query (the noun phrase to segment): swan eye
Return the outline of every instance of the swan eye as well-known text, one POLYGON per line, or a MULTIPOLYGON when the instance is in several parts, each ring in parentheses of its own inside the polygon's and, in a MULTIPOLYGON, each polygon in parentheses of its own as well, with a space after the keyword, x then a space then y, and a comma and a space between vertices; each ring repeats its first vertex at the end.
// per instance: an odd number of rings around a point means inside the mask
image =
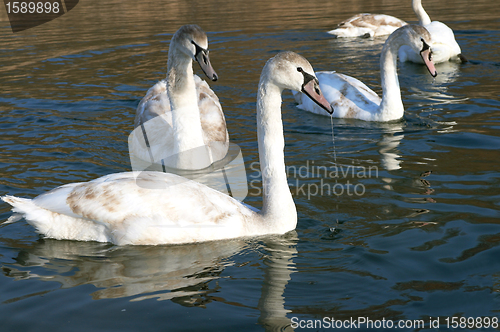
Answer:
POLYGON ((191 42, 195 47, 195 57, 197 58, 201 52, 203 55, 203 61, 207 64, 206 56, 208 56, 208 49, 205 49, 201 47, 195 42, 192 39, 191 42))
POLYGON ((304 70, 300 67, 297 67, 297 71, 302 73, 303 71, 304 70))

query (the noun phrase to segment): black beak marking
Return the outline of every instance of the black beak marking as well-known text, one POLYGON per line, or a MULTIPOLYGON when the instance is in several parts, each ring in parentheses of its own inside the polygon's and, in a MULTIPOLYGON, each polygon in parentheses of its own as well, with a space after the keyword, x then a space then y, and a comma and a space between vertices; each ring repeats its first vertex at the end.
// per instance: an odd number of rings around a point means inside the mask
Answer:
POLYGON ((195 46, 195 59, 198 59, 198 56, 201 52, 203 56, 203 61, 205 65, 209 63, 208 62, 207 57, 209 52, 208 49, 205 49, 201 47, 193 41, 190 42, 195 46))
MULTIPOLYGON (((423 38, 421 38, 422 43, 423 41, 423 46, 421 51, 419 52, 421 53, 425 51, 430 49, 430 46, 425 42, 423 38)), ((429 55, 429 60, 432 60, 432 50, 430 50, 429 55)))
POLYGON ((298 67, 297 70, 298 71, 302 73, 304 77, 304 82, 302 86, 302 92, 306 92, 304 90, 304 86, 310 82, 310 81, 314 80, 316 84, 315 85, 315 92, 319 95, 321 95, 321 90, 318 88, 319 82, 313 75, 311 75, 304 71, 303 70, 301 67, 298 67))

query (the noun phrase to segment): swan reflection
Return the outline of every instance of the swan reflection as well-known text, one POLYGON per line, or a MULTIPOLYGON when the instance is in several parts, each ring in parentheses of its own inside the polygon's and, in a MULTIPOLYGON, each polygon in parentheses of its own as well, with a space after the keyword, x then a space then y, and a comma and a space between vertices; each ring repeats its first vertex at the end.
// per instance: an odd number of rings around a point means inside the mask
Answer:
POLYGON ((388 171, 397 170, 401 168, 401 157, 398 147, 404 137, 403 122, 398 122, 396 123, 388 123, 381 125, 381 129, 382 135, 381 139, 377 142, 378 150, 381 156, 381 164, 384 169, 388 171))
MULTIPOLYGON (((149 299, 166 300, 185 306, 206 306, 216 299, 212 294, 221 290, 225 283, 211 281, 227 278, 226 268, 232 266, 240 267, 248 266, 248 262, 237 262, 243 252, 258 251, 263 258, 259 260, 263 275, 260 299, 257 305, 260 315, 258 322, 268 330, 282 330, 290 328, 291 321, 287 316, 289 311, 284 308, 285 302, 283 294, 291 274, 295 270, 293 260, 297 253, 296 244, 298 239, 294 231, 282 236, 268 236, 254 240, 238 240, 218 241, 196 244, 168 246, 125 246, 119 247, 103 243, 53 240, 49 239, 40 240, 29 246, 23 245, 13 263, 3 263, 2 268, 3 274, 21 282, 25 279, 35 279, 60 283, 63 289, 90 284, 98 289, 90 294, 94 300, 123 298, 127 297, 132 301, 141 301, 149 299)), ((226 301, 219 296, 216 301, 226 301)), ((235 305, 234 301, 226 304, 235 305)), ((239 306, 247 305, 235 303, 239 306)))

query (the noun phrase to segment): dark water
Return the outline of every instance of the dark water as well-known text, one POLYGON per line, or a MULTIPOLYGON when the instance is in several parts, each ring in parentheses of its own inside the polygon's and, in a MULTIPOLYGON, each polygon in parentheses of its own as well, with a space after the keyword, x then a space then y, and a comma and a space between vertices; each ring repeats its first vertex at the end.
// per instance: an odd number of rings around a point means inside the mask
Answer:
MULTIPOLYGON (((469 64, 438 64, 439 75, 435 80, 420 66, 405 63, 399 67, 401 89, 406 110, 403 121, 382 124, 334 119, 335 150, 332 143, 330 119, 298 111, 289 92, 284 95, 283 113, 289 180, 299 215, 297 230, 285 236, 181 246, 133 247, 42 239, 24 220, 13 224, 2 224, 10 215, 8 205, 0 203, 0 331, 58 331, 269 330, 291 329, 297 319, 310 320, 328 318, 347 320, 366 317, 376 322, 423 320, 429 329, 429 318, 440 318, 441 329, 447 329, 446 317, 498 317, 500 308, 500 167, 500 97, 500 4, 490 1, 424 1, 424 5, 431 17, 445 22, 453 29, 469 64), (334 153, 340 170, 337 177, 320 170, 334 168, 334 153)), ((383 43, 378 40, 335 40, 325 33, 341 20, 357 12, 380 12, 415 21, 409 1, 265 1, 151 1, 129 2, 84 0, 63 17, 25 32, 12 34, 5 12, 0 9, 0 131, 0 193, 32 198, 59 185, 129 170, 127 136, 132 131, 136 105, 151 85, 164 76, 170 35, 182 24, 199 23, 209 34, 212 63, 221 80, 210 84, 223 103, 232 142, 241 146, 250 180, 255 181, 245 202, 259 207, 255 123, 255 91, 263 63, 280 50, 292 49, 308 58, 316 70, 334 70, 354 76, 380 92, 378 57, 383 43)))

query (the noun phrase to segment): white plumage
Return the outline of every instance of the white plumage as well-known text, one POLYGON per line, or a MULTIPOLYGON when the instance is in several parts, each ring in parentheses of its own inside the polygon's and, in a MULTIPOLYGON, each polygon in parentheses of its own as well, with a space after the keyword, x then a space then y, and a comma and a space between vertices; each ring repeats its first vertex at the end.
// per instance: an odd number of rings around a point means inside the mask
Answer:
MULTIPOLYGON (((398 49, 403 45, 407 45, 421 54, 425 61, 431 75, 436 76, 436 71, 432 62, 429 58, 430 50, 427 43, 430 38, 429 33, 419 25, 407 25, 398 29, 386 40, 381 54, 380 63, 382 87, 382 98, 360 81, 352 77, 334 72, 316 72, 317 76, 326 99, 330 102, 334 111, 333 116, 340 118, 350 118, 368 121, 388 121, 400 119, 403 115, 404 111, 397 73, 397 57, 398 49)), ((323 114, 316 104, 310 101, 303 93, 293 92, 299 108, 314 113, 323 114)))
MULTIPOLYGON (((468 61, 461 54, 461 49, 454 36, 453 30, 443 23, 438 21, 432 21, 424 9, 421 3, 421 0, 412 0, 412 7, 419 21, 419 24, 427 29, 431 35, 432 39, 430 45, 433 51, 433 55, 432 55, 434 63, 440 63, 449 61, 464 62, 468 61)), ((402 46, 399 52, 399 58, 401 62, 405 62, 424 63, 417 52, 406 46, 402 46)))
POLYGON ((381 14, 376 14, 362 13, 353 16, 350 18, 338 24, 337 28, 327 32, 339 38, 352 37, 376 37, 389 35, 397 29, 407 24, 407 23, 393 16, 381 14))
POLYGON ((195 25, 187 25, 180 28, 173 37, 170 45, 166 79, 160 81, 150 88, 138 106, 134 125, 136 129, 129 139, 130 157, 149 162, 158 163, 160 160, 151 160, 151 150, 155 151, 154 156, 160 156, 166 166, 182 169, 202 169, 225 157, 228 150, 229 139, 224 114, 218 98, 206 82, 193 73, 192 62, 197 61, 207 76, 213 80, 217 80, 217 76, 210 63, 208 55, 208 38, 201 28, 195 25), (140 126, 144 126, 149 146, 145 147, 142 143, 144 132, 140 126), (157 117, 162 117, 163 121, 150 121, 157 117), (193 150, 196 154, 197 158, 193 161, 193 150), (200 151, 205 153, 204 157, 200 151))
POLYGON ((306 91, 330 112, 330 105, 322 96, 311 65, 303 57, 291 52, 283 52, 268 61, 262 73, 258 91, 257 106, 258 143, 263 185, 263 210, 258 211, 226 195, 201 184, 173 174, 157 172, 135 172, 111 174, 89 182, 68 184, 41 195, 32 200, 10 196, 1 197, 4 201, 12 205, 14 212, 20 213, 41 233, 48 237, 59 239, 110 242, 120 245, 130 244, 143 245, 188 243, 269 234, 282 234, 296 228, 297 214, 287 181, 284 160, 284 142, 281 115, 281 93, 284 88, 306 91))

